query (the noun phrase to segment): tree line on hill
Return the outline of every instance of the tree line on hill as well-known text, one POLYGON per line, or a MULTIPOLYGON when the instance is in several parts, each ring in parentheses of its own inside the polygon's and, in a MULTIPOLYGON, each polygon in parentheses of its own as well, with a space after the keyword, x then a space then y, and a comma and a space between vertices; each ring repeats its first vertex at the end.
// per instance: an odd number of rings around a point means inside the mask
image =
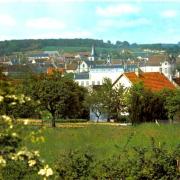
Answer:
POLYGON ((117 40, 114 44, 110 41, 104 42, 103 40, 91 39, 36 39, 38 40, 30 39, 27 39, 23 40, 10 40, 0 41, 0 56, 9 55, 15 52, 21 52, 38 50, 42 50, 42 49, 50 46, 57 47, 58 50, 58 47, 90 47, 94 44, 96 47, 107 48, 145 48, 162 50, 166 50, 170 52, 174 52, 175 53, 180 52, 180 45, 178 44, 135 44, 137 43, 130 44, 129 42, 125 41, 121 41, 117 40))

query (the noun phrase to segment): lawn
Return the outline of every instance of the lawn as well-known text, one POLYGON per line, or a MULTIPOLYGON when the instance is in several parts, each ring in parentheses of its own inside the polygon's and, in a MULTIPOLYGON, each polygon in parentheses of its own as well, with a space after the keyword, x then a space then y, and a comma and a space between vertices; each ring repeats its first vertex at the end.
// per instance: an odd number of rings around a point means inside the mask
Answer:
MULTIPOLYGON (((92 124, 84 123, 84 125, 66 124, 66 126, 54 129, 50 128, 46 128, 42 131, 42 135, 46 138, 44 143, 31 143, 27 140, 23 143, 31 149, 39 150, 42 157, 44 159, 51 164, 57 159, 59 154, 65 152, 69 150, 78 149, 81 151, 90 150, 95 154, 96 158, 100 159, 109 157, 120 152, 124 147, 132 149, 133 146, 150 146, 150 141, 151 137, 155 138, 157 144, 161 145, 164 141, 169 150, 176 147, 180 142, 180 124, 172 125, 161 125, 159 126, 155 124, 141 124, 143 125, 125 127, 119 126, 114 126, 99 124, 92 124)), ((34 130, 38 130, 40 127, 32 126, 26 126, 25 129, 27 134, 34 130)))

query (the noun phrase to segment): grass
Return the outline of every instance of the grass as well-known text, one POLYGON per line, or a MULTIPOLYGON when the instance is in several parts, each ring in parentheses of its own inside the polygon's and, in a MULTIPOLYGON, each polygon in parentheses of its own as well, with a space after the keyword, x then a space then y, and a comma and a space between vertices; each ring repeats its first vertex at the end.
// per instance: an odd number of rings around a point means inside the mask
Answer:
MULTIPOLYGON (((154 136, 156 143, 161 144, 165 142, 169 150, 175 148, 180 142, 180 138, 179 134, 180 130, 180 124, 172 125, 162 125, 158 126, 155 124, 144 124, 130 127, 112 126, 100 124, 87 124, 83 126, 80 126, 69 124, 69 129, 66 122, 66 126, 64 127, 52 129, 53 128, 47 128, 41 133, 45 138, 45 143, 31 143, 28 141, 24 142, 29 148, 39 150, 42 157, 44 159, 49 163, 53 163, 57 159, 59 154, 69 150, 76 149, 83 151, 87 149, 91 149, 95 154, 98 159, 107 158, 113 155, 118 153, 126 146, 131 149, 134 146, 144 146, 148 147, 150 144, 150 138, 154 136), (128 140, 129 142, 127 145, 128 140)), ((33 130, 37 131, 38 127, 34 126, 26 126, 26 134, 33 130)))

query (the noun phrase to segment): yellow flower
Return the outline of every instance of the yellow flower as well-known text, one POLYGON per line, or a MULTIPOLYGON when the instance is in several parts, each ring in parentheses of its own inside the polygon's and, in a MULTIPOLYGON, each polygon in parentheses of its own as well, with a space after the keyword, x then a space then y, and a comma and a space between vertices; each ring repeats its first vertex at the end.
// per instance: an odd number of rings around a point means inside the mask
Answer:
POLYGON ((24 120, 24 125, 27 125, 28 124, 28 120, 24 120))
POLYGON ((30 160, 28 161, 29 167, 30 167, 34 166, 36 163, 36 161, 34 160, 30 160))
POLYGON ((1 116, 4 121, 9 125, 12 125, 12 120, 9 116, 5 115, 3 115, 1 116))
POLYGON ((17 156, 16 155, 12 155, 11 158, 13 160, 17 160, 17 156))
POLYGON ((39 169, 41 170, 37 173, 40 175, 48 177, 54 174, 53 173, 53 172, 51 168, 47 165, 43 168, 45 169, 39 169))
POLYGON ((12 102, 11 105, 16 105, 16 102, 12 102))
POLYGON ((3 96, 0 96, 0 102, 3 102, 4 98, 3 96))
POLYGON ((36 156, 40 156, 39 151, 34 151, 34 155, 36 156))
POLYGON ((0 165, 4 167, 5 165, 6 167, 6 161, 1 155, 0 158, 0 165))
POLYGON ((12 99, 17 100, 18 99, 16 95, 8 95, 5 97, 10 98, 14 98, 12 99))
POLYGON ((17 134, 16 133, 12 133, 13 138, 14 137, 17 137, 17 134))
POLYGON ((29 101, 32 99, 29 97, 25 97, 26 100, 29 101))
POLYGON ((46 175, 47 177, 53 175, 53 172, 51 168, 48 168, 46 172, 46 175))
POLYGON ((45 169, 40 169, 38 173, 38 175, 40 175, 44 176, 46 172, 45 169))

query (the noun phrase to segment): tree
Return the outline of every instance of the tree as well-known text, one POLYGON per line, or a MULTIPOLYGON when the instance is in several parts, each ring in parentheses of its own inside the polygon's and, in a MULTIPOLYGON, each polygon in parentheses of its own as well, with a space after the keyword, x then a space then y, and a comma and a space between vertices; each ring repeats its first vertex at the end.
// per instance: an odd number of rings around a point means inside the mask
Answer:
POLYGON ((163 94, 164 93, 155 93, 148 89, 145 89, 142 82, 135 84, 134 85, 130 90, 129 95, 129 101, 128 106, 130 115, 130 119, 133 124, 135 123, 148 122, 155 122, 155 120, 160 119, 167 119, 167 112, 165 108, 165 98, 163 94))
POLYGON ((113 87, 112 81, 109 79, 104 79, 104 82, 101 88, 103 105, 104 112, 107 116, 109 121, 110 118, 120 119, 119 118, 124 111, 125 111, 125 106, 126 108, 125 102, 126 92, 123 86, 120 85, 116 87, 113 87))
POLYGON ((103 85, 98 88, 94 89, 93 90, 90 94, 87 99, 89 106, 92 111, 96 116, 98 121, 100 117, 102 114, 106 115, 108 120, 111 118, 113 118, 118 119, 125 110, 126 105, 125 104, 125 99, 126 95, 125 90, 122 86, 114 87, 110 79, 104 79, 104 81, 103 85))
POLYGON ((103 113, 103 110, 102 97, 101 91, 96 89, 95 91, 95 89, 91 92, 90 92, 86 98, 86 105, 95 115, 97 119, 97 122, 99 122, 99 119, 103 113))
POLYGON ((180 112, 180 90, 178 89, 177 88, 174 92, 170 93, 169 94, 166 99, 166 104, 165 106, 168 112, 168 117, 173 123, 174 117, 176 114, 176 113, 180 112))
POLYGON ((34 78, 27 83, 27 89, 25 86, 25 92, 29 95, 30 95, 32 99, 36 100, 41 108, 50 112, 52 116, 52 127, 55 127, 55 120, 60 117, 63 118, 75 118, 79 116, 82 112, 84 109, 83 103, 86 91, 83 87, 78 86, 74 81, 69 78, 65 77, 62 77, 60 73, 54 73, 51 75, 43 75, 32 77, 34 78))

